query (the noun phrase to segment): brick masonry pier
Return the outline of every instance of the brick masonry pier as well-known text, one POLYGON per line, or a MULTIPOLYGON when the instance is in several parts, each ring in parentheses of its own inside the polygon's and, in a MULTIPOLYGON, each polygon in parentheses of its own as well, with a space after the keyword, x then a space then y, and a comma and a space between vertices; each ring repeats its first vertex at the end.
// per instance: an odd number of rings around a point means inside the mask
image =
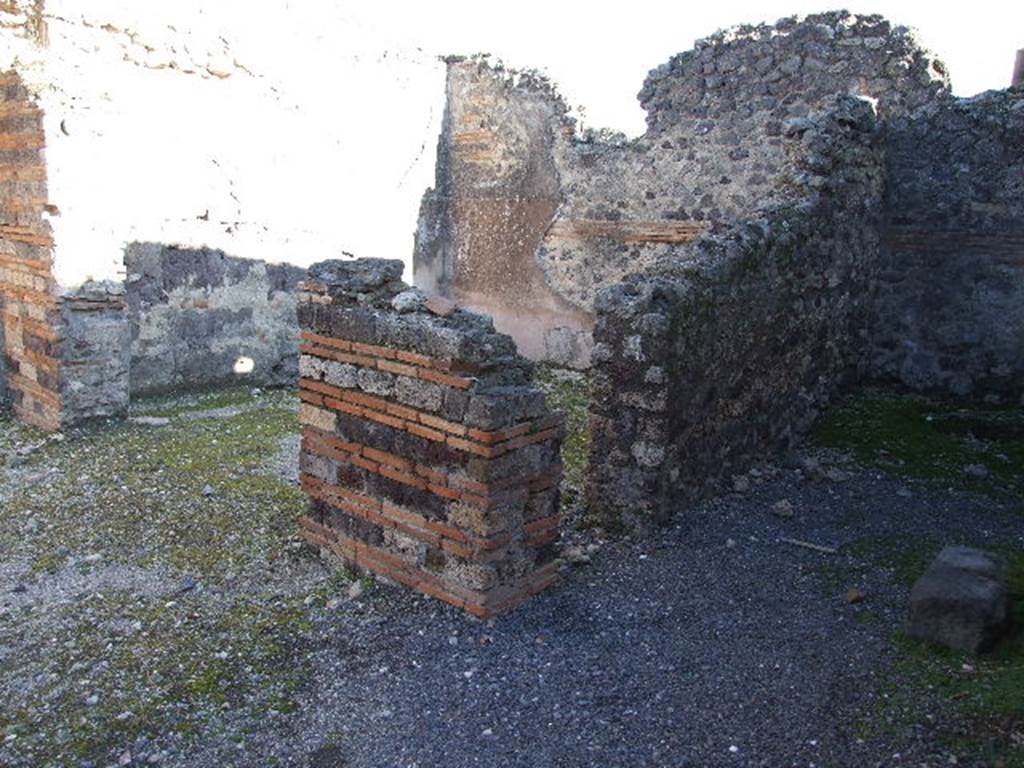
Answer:
POLYGON ((397 260, 325 261, 310 268, 309 280, 301 285, 299 319, 302 332, 300 368, 302 438, 301 481, 311 500, 301 528, 308 541, 359 569, 365 569, 486 618, 508 610, 556 581, 555 546, 559 528, 559 488, 564 417, 547 409, 543 393, 531 383, 531 364, 519 356, 510 337, 496 332, 490 319, 411 289, 401 281, 403 265, 397 260))

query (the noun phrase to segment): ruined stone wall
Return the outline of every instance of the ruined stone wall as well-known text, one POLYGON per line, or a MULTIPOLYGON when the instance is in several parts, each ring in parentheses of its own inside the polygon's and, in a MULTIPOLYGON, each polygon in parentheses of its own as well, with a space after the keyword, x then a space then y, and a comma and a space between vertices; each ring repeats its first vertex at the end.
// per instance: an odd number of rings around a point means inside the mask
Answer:
POLYGON ((772 118, 806 117, 820 101, 841 93, 876 98, 879 117, 913 113, 949 93, 949 80, 943 64, 922 48, 908 28, 895 26, 879 15, 860 16, 841 11, 782 19, 774 24, 745 25, 724 30, 696 43, 692 50, 679 54, 650 73, 638 97, 648 113, 649 134, 673 132, 681 121, 742 117, 765 107, 773 112, 772 118))
POLYGON ((130 364, 131 392, 220 383, 237 379, 235 364, 241 357, 252 359, 254 367, 244 378, 247 382, 268 386, 290 385, 298 375, 298 326, 295 290, 306 271, 293 266, 268 264, 262 261, 232 257, 213 249, 194 249, 150 243, 132 243, 125 251, 127 277, 125 288, 131 337, 130 364))
POLYGON ((596 294, 634 272, 643 272, 683 256, 687 244, 707 230, 737 222, 762 207, 791 198, 794 184, 784 136, 835 94, 855 94, 877 99, 880 116, 912 113, 949 92, 944 67, 919 47, 905 28, 894 28, 880 17, 837 12, 729 30, 707 39, 650 73, 638 97, 648 113, 648 133, 632 142, 593 130, 577 136, 563 102, 545 81, 527 73, 511 72, 480 58, 449 60, 447 114, 439 145, 436 187, 424 198, 415 261, 415 279, 494 314, 501 329, 514 335, 526 355, 578 366, 588 365, 590 342, 586 331, 592 321, 596 294), (491 201, 487 215, 462 201, 479 196, 491 201))
POLYGON ((639 529, 662 522, 731 475, 785 445, 811 423, 838 384, 856 375, 870 314, 870 288, 876 272, 883 171, 873 111, 864 100, 843 96, 820 115, 811 115, 783 130, 791 145, 793 200, 762 209, 742 222, 693 242, 683 256, 603 291, 598 297, 594 347, 591 474, 588 492, 591 509, 607 521, 639 529))
MULTIPOLYGON (((17 78, 21 92, 5 94, 2 192, 8 225, 0 268, 5 311, 5 362, 0 390, 11 389, 18 413, 48 429, 81 418, 122 412, 127 390, 126 363, 112 363, 128 328, 124 293, 111 284, 125 280, 125 243, 156 241, 305 265, 353 250, 399 252, 409 247, 412 227, 381 226, 380 210, 413 212, 427 171, 423 142, 437 124, 443 67, 431 56, 359 25, 337 3, 248 5, 241 27, 227 5, 188 0, 167 4, 141 4, 127 0, 10 0, 0 3, 0 70, 17 78), (348 111, 373 105, 375 120, 340 120, 342 103, 348 111), (330 98, 324 98, 320 80, 309 74, 330 70, 337 76, 330 98), (363 152, 373 141, 389 147, 386 153, 363 152), (360 178, 360 184, 337 185, 338 178, 360 178), (67 364, 58 369, 58 353, 67 355, 67 364)), ((228 349, 256 360, 255 382, 282 383, 297 366, 297 353, 288 356, 281 324, 294 325, 294 305, 288 306, 277 277, 254 266, 249 277, 209 288, 209 310, 193 304, 178 312, 151 299, 152 318, 138 313, 136 341, 164 328, 201 343, 194 354, 176 339, 138 351, 132 386, 160 386, 224 377, 228 349)))
POLYGON ((557 135, 572 131, 572 123, 565 118, 566 106, 547 81, 535 74, 511 72, 480 58, 467 59, 453 58, 448 61, 446 110, 439 142, 436 187, 426 193, 421 209, 414 260, 414 280, 418 286, 450 296, 466 306, 487 310, 502 331, 513 335, 520 349, 530 357, 572 363, 587 353, 576 349, 577 337, 588 338, 592 322, 586 312, 551 289, 536 265, 535 254, 562 200, 553 150, 557 135))
POLYGON ((302 527, 308 540, 357 568, 364 568, 484 617, 503 612, 554 582, 557 576, 554 547, 559 525, 558 495, 564 418, 547 410, 543 393, 530 383, 531 365, 517 354, 513 340, 496 332, 490 320, 408 289, 401 281, 402 262, 362 259, 352 262, 328 261, 312 267, 299 313, 303 339, 300 387, 303 438, 300 465, 302 485, 313 499, 302 527))
POLYGON ((889 120, 887 214, 877 315, 869 355, 870 374, 921 390, 938 390, 961 394, 993 391, 1019 397, 1024 391, 1024 88, 982 94, 974 98, 939 101, 913 117, 889 120))

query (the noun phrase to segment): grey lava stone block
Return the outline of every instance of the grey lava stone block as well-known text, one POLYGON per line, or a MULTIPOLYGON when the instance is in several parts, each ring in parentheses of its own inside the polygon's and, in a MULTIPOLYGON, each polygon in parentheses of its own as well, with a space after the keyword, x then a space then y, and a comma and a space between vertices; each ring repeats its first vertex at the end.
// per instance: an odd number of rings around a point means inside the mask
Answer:
POLYGON ((915 638, 974 653, 988 650, 1006 634, 1010 627, 1011 608, 1004 567, 993 555, 981 550, 959 546, 951 546, 943 549, 912 589, 908 633, 915 638))

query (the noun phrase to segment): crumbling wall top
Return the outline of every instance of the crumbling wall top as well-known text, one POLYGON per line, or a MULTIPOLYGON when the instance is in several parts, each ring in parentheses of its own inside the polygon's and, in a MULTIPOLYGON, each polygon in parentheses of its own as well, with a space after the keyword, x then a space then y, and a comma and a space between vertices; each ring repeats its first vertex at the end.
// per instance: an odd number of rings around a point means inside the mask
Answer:
POLYGON ((951 92, 946 66, 920 45, 908 27, 894 26, 879 15, 858 16, 842 10, 803 17, 788 17, 770 25, 743 25, 719 32, 696 43, 694 49, 674 56, 671 60, 650 72, 637 98, 648 112, 648 127, 653 134, 672 130, 684 118, 706 118, 732 112, 739 116, 768 104, 781 115, 804 115, 819 99, 840 92, 877 98, 879 114, 912 112, 951 92))
POLYGON ((475 389, 527 385, 532 374, 532 363, 520 355, 512 338, 497 331, 491 318, 462 308, 445 299, 431 296, 407 285, 400 278, 403 267, 402 261, 360 258, 352 261, 330 260, 313 265, 309 271, 310 280, 300 285, 304 292, 300 309, 300 323, 305 327, 324 327, 353 342, 370 346, 402 349, 408 352, 450 361, 453 367, 473 376, 475 389))

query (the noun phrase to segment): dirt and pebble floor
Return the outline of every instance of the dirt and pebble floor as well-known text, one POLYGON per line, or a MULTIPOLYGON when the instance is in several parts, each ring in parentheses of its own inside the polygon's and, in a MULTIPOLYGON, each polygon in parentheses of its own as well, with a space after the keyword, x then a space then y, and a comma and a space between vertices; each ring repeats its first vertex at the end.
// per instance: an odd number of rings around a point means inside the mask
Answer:
MULTIPOLYGON (((564 582, 507 617, 483 623, 431 600, 326 566, 293 535, 305 499, 295 484, 298 423, 291 393, 239 390, 146 400, 133 406, 132 419, 48 437, 0 419, 0 766, 284 766, 416 768, 474 766, 857 766, 1024 765, 1024 640, 1010 641, 989 658, 972 659, 911 643, 901 635, 910 584, 942 544, 971 543, 1001 551, 1012 563, 1015 588, 1024 604, 1024 419, 1019 408, 982 404, 965 407, 878 392, 860 393, 835 406, 801 450, 732 480, 725 493, 679 516, 677 524, 644 541, 608 537, 588 526, 573 487, 566 488, 574 523, 566 535, 564 582), (835 553, 783 542, 797 538, 835 553)), ((551 395, 573 411, 570 423, 582 427, 586 397, 572 377, 550 376, 551 395)), ((567 450, 569 484, 578 486, 587 439, 578 430, 567 450)))

